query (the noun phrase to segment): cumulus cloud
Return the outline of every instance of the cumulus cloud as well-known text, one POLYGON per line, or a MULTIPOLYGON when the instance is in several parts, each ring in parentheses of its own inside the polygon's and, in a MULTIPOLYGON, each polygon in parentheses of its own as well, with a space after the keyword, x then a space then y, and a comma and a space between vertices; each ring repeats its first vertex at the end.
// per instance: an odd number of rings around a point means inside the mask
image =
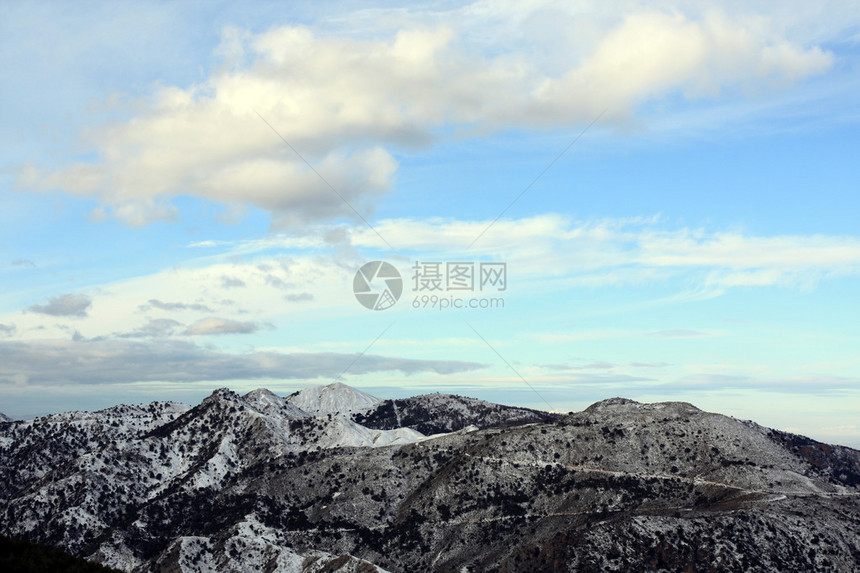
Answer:
POLYGON ((637 103, 677 91, 691 98, 720 95, 721 90, 735 87, 754 89, 773 83, 786 83, 824 71, 832 65, 832 55, 816 47, 807 49, 784 42, 769 44, 751 30, 730 21, 714 11, 697 21, 678 13, 644 12, 631 14, 617 27, 604 36, 581 66, 569 71, 557 80, 547 80, 538 92, 554 115, 563 112, 577 101, 600 102, 611 109, 632 112, 637 103))
POLYGON ((0 337, 6 337, 14 335, 17 329, 14 324, 8 324, 10 325, 0 323, 0 337))
MULTIPOLYGON (((334 378, 355 360, 354 354, 322 353, 294 353, 260 352, 244 354, 234 354, 202 347, 187 341, 167 340, 142 341, 122 340, 85 340, 77 341, 0 342, 0 384, 105 384, 150 381, 178 382, 243 380, 264 378, 293 379, 334 378)), ((422 372, 450 374, 480 369, 487 365, 471 362, 436 360, 417 360, 366 354, 350 368, 349 373, 358 375, 379 372, 400 372, 407 375, 422 372)))
POLYGON ((92 303, 91 298, 86 295, 80 294, 66 294, 51 299, 45 305, 32 305, 27 310, 31 312, 45 314, 53 316, 74 317, 82 318, 87 316, 87 312, 92 303))
POLYGON ((95 218, 113 217, 135 225, 177 217, 177 207, 170 201, 179 194, 201 197, 230 206, 253 205, 271 212, 274 226, 293 227, 340 217, 353 217, 352 206, 365 216, 372 213, 374 201, 392 186, 397 170, 393 149, 431 145, 441 131, 451 128, 466 134, 484 134, 511 128, 529 129, 581 125, 608 107, 605 121, 620 123, 633 116, 643 103, 676 94, 691 98, 717 97, 728 91, 759 91, 821 73, 832 65, 832 54, 773 33, 761 17, 752 24, 743 17, 681 10, 658 12, 633 6, 622 21, 595 21, 575 55, 548 64, 538 53, 569 53, 564 34, 545 36, 541 49, 504 52, 469 43, 468 30, 459 30, 455 15, 439 15, 429 28, 404 13, 401 28, 335 37, 303 26, 281 26, 259 34, 227 29, 220 52, 227 62, 203 82, 189 86, 161 86, 149 100, 136 102, 130 121, 112 123, 87 133, 98 158, 94 162, 69 164, 52 173, 33 167, 22 170, 19 184, 33 189, 56 189, 101 200, 95 218), (329 183, 347 202, 331 191, 329 183))
POLYGON ((213 317, 209 317, 198 321, 189 326, 184 332, 185 335, 206 335, 229 334, 247 334, 255 332, 261 328, 260 324, 253 322, 244 322, 213 317))

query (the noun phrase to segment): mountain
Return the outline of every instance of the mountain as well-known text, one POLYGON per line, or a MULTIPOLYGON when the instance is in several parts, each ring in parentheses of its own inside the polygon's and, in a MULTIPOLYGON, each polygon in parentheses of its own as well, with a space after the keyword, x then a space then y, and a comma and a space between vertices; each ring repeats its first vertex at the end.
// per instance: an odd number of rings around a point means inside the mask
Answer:
POLYGON ((428 435, 460 430, 469 426, 486 427, 515 425, 528 423, 547 422, 558 419, 559 415, 528 409, 499 405, 480 400, 453 395, 435 393, 404 399, 379 401, 373 408, 352 414, 352 419, 365 426, 378 429, 411 428, 428 435))
POLYGON ((380 403, 380 399, 341 383, 335 383, 325 386, 313 386, 294 393, 287 397, 287 401, 304 411, 314 415, 363 413, 373 408, 380 403))
POLYGON ((277 415, 287 418, 305 418, 310 416, 309 413, 294 405, 285 398, 281 397, 266 389, 260 388, 245 394, 242 398, 244 402, 252 406, 261 412, 272 415, 277 415))
POLYGON ((618 398, 602 401, 581 412, 559 416, 443 394, 383 402, 340 384, 282 398, 262 389, 243 396, 219 389, 194 408, 167 403, 118 407, 100 412, 63 414, 0 426, 0 521, 4 534, 40 541, 125 571, 284 571, 293 572, 456 571, 853 571, 860 568, 860 452, 702 411, 687 403, 643 404, 618 398), (417 428, 445 430, 425 437, 417 428))
POLYGON ((97 412, 74 412, 45 416, 25 421, 14 421, 0 430, 0 474, 3 478, 0 482, 0 503, 17 495, 44 479, 53 470, 94 454, 112 446, 133 443, 147 433, 174 419, 190 408, 186 405, 169 402, 155 402, 146 406, 130 406, 122 405, 97 412))
POLYGON ((0 413, 0 423, 5 422, 9 422, 13 420, 1 412, 0 413))

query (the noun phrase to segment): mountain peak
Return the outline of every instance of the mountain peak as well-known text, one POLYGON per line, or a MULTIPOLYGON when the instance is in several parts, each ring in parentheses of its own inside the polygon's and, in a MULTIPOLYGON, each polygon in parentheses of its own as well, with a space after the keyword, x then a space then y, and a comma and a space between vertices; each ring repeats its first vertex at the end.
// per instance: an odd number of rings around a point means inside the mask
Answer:
POLYGON ((276 413, 294 418, 304 418, 308 416, 306 412, 290 402, 285 398, 276 394, 265 388, 258 388, 242 396, 242 400, 247 404, 259 411, 270 414, 276 413))
POLYGON ((339 414, 346 415, 368 411, 382 401, 378 398, 340 382, 335 382, 324 386, 312 386, 299 391, 285 398, 288 402, 306 412, 316 415, 339 414))
POLYGON ((607 410, 615 410, 626 411, 638 409, 644 406, 642 403, 629 399, 621 397, 615 397, 599 401, 586 408, 585 412, 597 412, 607 410))
POLYGON ((214 390, 208 397, 203 400, 203 404, 209 402, 223 400, 231 402, 235 402, 240 400, 240 396, 235 392, 225 387, 214 390))
POLYGON ((584 411, 588 413, 609 412, 656 411, 664 411, 676 415, 683 415, 702 411, 698 407, 686 402, 669 402, 641 403, 630 399, 619 397, 614 397, 594 403, 584 411))
POLYGON ((12 419, 1 412, 0 413, 0 422, 8 422, 12 421, 12 419))
POLYGON ((242 396, 243 400, 250 403, 262 401, 278 403, 284 400, 284 399, 266 388, 258 388, 251 391, 242 396))

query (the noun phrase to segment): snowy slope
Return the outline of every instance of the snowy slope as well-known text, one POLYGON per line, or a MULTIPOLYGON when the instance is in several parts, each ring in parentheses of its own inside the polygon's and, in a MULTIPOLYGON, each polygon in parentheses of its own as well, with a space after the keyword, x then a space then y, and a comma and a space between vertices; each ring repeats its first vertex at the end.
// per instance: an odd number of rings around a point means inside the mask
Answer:
MULTIPOLYGON (((151 562, 133 569, 135 573, 156 570, 169 570, 175 562, 183 572, 192 573, 218 571, 258 571, 263 563, 280 573, 389 573, 367 561, 348 555, 337 556, 327 552, 315 550, 297 551, 289 546, 283 533, 260 522, 256 515, 250 514, 232 528, 230 537, 226 541, 206 536, 184 536, 179 538, 151 562)), ((115 565, 121 567, 125 564, 119 558, 114 560, 115 565)))
POLYGON ((0 422, 6 422, 11 421, 13 420, 1 412, 0 413, 0 422))
POLYGON ((654 571, 708 570, 713 562, 726 571, 860 571, 860 451, 825 444, 700 410, 686 403, 645 404, 613 398, 566 416, 501 406, 464 397, 431 395, 383 403, 340 384, 294 395, 316 413, 309 415, 294 402, 260 388, 243 396, 221 388, 193 408, 169 403, 118 407, 95 413, 74 412, 0 425, 0 533, 41 541, 128 571, 294 571, 304 573, 375 573, 378 565, 390 571, 654 571), (426 438, 409 426, 425 425, 451 430, 473 420, 476 424, 426 438), (340 413, 377 403, 364 417, 369 427, 340 413))
POLYGON ((321 448, 350 447, 381 447, 391 445, 400 445, 417 442, 426 436, 414 430, 406 428, 400 428, 389 430, 379 430, 367 428, 339 416, 332 416, 323 427, 320 435, 315 441, 321 448))
MULTIPOLYGON (((310 414, 287 399, 279 396, 264 388, 252 391, 242 397, 242 401, 264 414, 275 419, 299 420, 314 417, 314 421, 309 421, 314 430, 304 444, 296 444, 298 450, 319 447, 323 449, 342 447, 379 447, 412 443, 426 437, 423 433, 407 428, 399 428, 384 430, 367 428, 336 414, 342 412, 347 413, 361 410, 361 404, 370 403, 378 404, 378 399, 340 383, 336 388, 326 387, 316 387, 304 395, 304 401, 311 404, 310 408, 315 411, 315 415, 310 414)), ((284 427, 283 432, 288 433, 289 429, 284 427)))
POLYGON ((259 388, 244 395, 242 398, 244 402, 261 412, 266 414, 294 418, 304 418, 309 416, 309 414, 290 402, 285 398, 277 395, 265 388, 259 388))
POLYGON ((147 405, 122 405, 95 412, 70 412, 45 416, 25 421, 15 421, 2 427, 0 435, 0 502, 59 467, 114 444, 119 448, 179 417, 191 407, 173 402, 154 402, 147 405))
POLYGON ((359 390, 338 382, 324 386, 313 386, 302 390, 287 397, 287 401, 304 411, 315 415, 340 414, 345 415, 366 412, 372 409, 382 400, 359 390))

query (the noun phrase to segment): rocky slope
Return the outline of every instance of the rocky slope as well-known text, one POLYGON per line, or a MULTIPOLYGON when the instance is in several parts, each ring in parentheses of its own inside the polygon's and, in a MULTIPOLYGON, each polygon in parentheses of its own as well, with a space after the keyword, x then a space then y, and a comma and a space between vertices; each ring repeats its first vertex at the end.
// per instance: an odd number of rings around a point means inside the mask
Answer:
POLYGON ((378 429, 411 428, 428 435, 456 431, 472 425, 479 427, 508 426, 534 422, 547 422, 559 418, 559 415, 533 410, 500 405, 461 396, 435 393, 404 399, 379 401, 370 408, 352 415, 353 420, 365 426, 378 429))
POLYGON ((194 408, 168 403, 119 407, 96 413, 70 413, 0 426, 0 511, 3 533, 45 542, 126 571, 541 571, 855 571, 860 565, 860 453, 699 410, 686 403, 641 404, 620 398, 602 401, 582 412, 559 416, 441 394, 384 402, 341 384, 282 398, 262 389, 242 396, 220 389, 194 408))

